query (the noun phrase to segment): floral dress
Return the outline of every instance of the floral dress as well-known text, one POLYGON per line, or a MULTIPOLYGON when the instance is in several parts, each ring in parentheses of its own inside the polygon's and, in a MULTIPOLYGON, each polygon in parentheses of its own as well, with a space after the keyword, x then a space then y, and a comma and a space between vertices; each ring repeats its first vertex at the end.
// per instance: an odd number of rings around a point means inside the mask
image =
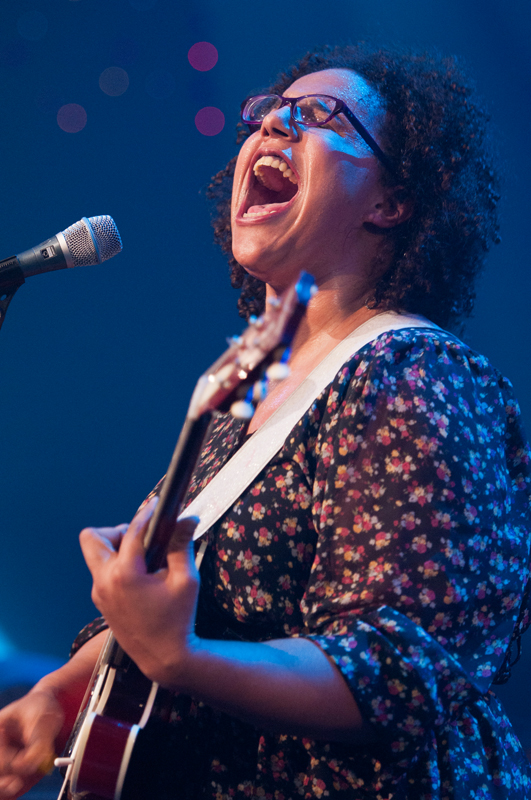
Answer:
MULTIPOLYGON (((197 629, 201 637, 256 641, 297 635, 312 639, 335 662, 366 720, 375 727, 377 744, 349 745, 260 730, 185 696, 176 696, 163 750, 172 775, 143 790, 153 797, 290 800, 297 798, 348 798, 354 800, 521 800, 531 797, 531 770, 491 685, 505 658, 517 621, 528 620, 522 609, 529 571, 531 477, 529 451, 520 427, 518 406, 509 383, 483 358, 447 332, 408 328, 384 334, 358 351, 342 368, 291 432, 280 451, 208 534, 209 544, 202 564, 197 629)), ((242 443, 242 423, 223 415, 216 421, 188 493, 191 501, 242 443)))

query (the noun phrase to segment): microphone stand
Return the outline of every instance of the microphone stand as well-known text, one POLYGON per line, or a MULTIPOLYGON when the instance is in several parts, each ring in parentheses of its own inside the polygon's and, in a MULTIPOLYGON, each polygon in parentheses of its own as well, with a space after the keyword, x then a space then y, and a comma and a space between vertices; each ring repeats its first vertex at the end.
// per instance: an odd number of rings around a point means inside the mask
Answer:
POLYGON ((16 256, 14 256, 0 261, 0 329, 3 324, 8 306, 18 288, 25 283, 23 271, 16 256))

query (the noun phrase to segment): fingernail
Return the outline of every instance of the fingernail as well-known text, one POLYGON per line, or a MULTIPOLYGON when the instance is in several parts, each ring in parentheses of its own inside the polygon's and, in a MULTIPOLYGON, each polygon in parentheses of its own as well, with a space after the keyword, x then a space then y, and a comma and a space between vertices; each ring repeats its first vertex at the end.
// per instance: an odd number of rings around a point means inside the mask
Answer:
POLYGON ((53 771, 54 767, 54 762, 56 757, 56 753, 51 753, 45 757, 38 767, 38 772, 43 775, 47 775, 53 771))

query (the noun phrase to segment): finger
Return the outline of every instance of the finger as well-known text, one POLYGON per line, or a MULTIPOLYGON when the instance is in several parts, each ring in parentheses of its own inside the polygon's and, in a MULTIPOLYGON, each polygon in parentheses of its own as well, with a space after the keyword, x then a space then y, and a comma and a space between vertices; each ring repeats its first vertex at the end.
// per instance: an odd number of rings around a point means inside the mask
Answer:
POLYGON ((176 524, 174 531, 172 535, 168 549, 168 554, 173 553, 188 551, 189 547, 192 542, 195 530, 200 521, 198 517, 192 516, 179 520, 176 524))
POLYGON ((171 582, 176 581, 179 585, 183 578, 187 577, 198 581, 198 573, 195 564, 193 541, 193 535, 199 521, 196 517, 190 517, 178 522, 171 540, 167 555, 167 560, 168 570, 171 577, 171 582))
POLYGON ((24 788, 24 781, 19 776, 11 775, 6 775, 1 777, 0 778, 0 798, 9 798, 21 795, 24 788))
POLYGON ((0 727, 0 775, 9 775, 13 773, 12 764, 17 755, 25 748, 24 733, 19 720, 13 716, 9 716, 9 706, 3 714, 3 718, 0 727))
POLYGON ((9 774, 11 771, 11 765, 15 757, 20 749, 6 744, 2 746, 2 750, 0 760, 0 774, 9 774))
POLYGON ((137 571, 140 566, 141 572, 145 564, 145 549, 144 542, 147 531, 159 499, 158 497, 153 497, 138 512, 129 526, 126 534, 123 540, 120 553, 122 562, 128 560, 135 565, 137 571))
POLYGON ((159 500, 159 496, 154 496, 138 510, 129 526, 128 533, 128 538, 141 538, 148 526, 150 520, 158 504, 159 500))
POLYGON ((12 770, 22 776, 27 776, 39 774, 41 777, 49 772, 52 767, 55 756, 54 747, 55 739, 61 728, 65 717, 61 711, 44 707, 34 718, 33 725, 27 740, 27 747, 16 755, 12 763, 12 770))
POLYGON ((80 536, 80 544, 85 560, 91 571, 98 569, 100 565, 116 555, 119 549, 124 536, 128 527, 127 523, 115 527, 95 528, 86 528, 81 531, 80 536))

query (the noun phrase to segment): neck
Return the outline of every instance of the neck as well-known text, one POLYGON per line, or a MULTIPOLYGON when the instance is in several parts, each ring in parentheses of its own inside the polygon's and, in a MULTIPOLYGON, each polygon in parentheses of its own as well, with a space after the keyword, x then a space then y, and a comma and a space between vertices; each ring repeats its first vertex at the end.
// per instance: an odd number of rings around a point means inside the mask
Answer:
MULTIPOLYGON (((356 285, 351 275, 329 277, 318 285, 318 292, 311 298, 304 318, 300 324, 292 346, 292 359, 296 357, 299 351, 323 347, 328 348, 334 346, 346 336, 380 311, 376 309, 368 309, 365 304, 371 293, 367 286, 356 285)), ((277 296, 275 290, 267 284, 266 291, 266 302, 277 296)))

